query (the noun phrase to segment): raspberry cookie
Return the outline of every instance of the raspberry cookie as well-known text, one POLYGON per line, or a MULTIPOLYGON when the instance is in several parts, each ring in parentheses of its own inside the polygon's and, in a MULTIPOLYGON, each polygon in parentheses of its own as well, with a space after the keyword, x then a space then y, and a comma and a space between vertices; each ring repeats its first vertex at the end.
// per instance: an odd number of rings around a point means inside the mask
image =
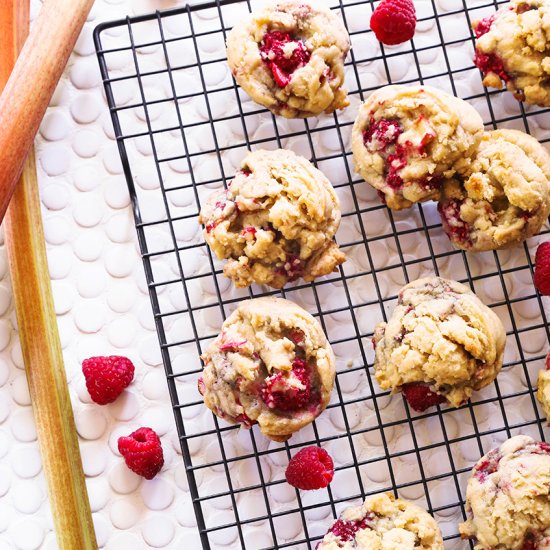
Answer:
POLYGON ((317 550, 337 550, 341 549, 352 550, 443 550, 443 542, 440 530, 434 518, 421 508, 405 500, 397 499, 391 494, 381 494, 367 498, 361 506, 347 508, 333 524, 317 548, 317 550))
POLYGON ((538 380, 538 384, 537 397, 542 406, 548 422, 550 426, 550 352, 546 359, 546 369, 539 372, 538 380))
POLYGON ((283 299, 270 297, 253 299, 241 303, 223 324, 221 332, 202 356, 204 363, 203 377, 199 379, 199 390, 207 407, 219 417, 231 422, 239 423, 248 428, 257 423, 263 435, 275 441, 285 442, 293 433, 313 421, 327 407, 335 378, 335 360, 334 355, 319 323, 307 312, 292 302, 283 299))
POLYGON ((227 51, 228 63, 237 82, 253 100, 285 118, 299 118, 317 115, 344 108, 348 105, 347 92, 343 87, 344 79, 344 61, 350 48, 350 39, 344 24, 336 15, 322 5, 301 0, 284 0, 270 4, 245 18, 232 29, 227 40, 227 51))
POLYGON ((205 225, 204 235, 205 239, 219 259, 228 259, 223 273, 233 280, 237 287, 246 287, 253 283, 266 284, 279 289, 288 282, 302 278, 306 281, 312 281, 317 277, 331 273, 337 266, 345 261, 345 255, 332 240, 340 224, 340 208, 338 199, 332 186, 326 177, 308 161, 288 150, 265 151, 261 150, 248 154, 242 162, 241 169, 226 189, 213 193, 201 210, 199 221, 205 225))
POLYGON ((467 486, 466 497, 466 508, 469 519, 459 526, 462 537, 474 540, 475 550, 548 550, 550 546, 550 444, 538 442, 527 436, 520 435, 510 438, 498 448, 491 451, 478 461, 473 470, 467 486))
POLYGON ((473 392, 486 386, 494 380, 502 366, 506 335, 502 323, 492 310, 483 304, 466 286, 454 281, 435 277, 420 279, 403 287, 399 293, 397 305, 389 321, 376 326, 374 335, 375 357, 374 366, 376 379, 383 390, 402 391, 412 408, 420 412, 437 403, 447 402, 456 407, 468 400, 473 392))
POLYGON ((443 228, 454 245, 462 249, 476 251, 493 250, 515 245, 538 233, 550 213, 550 156, 533 136, 514 130, 497 130, 484 133, 476 155, 469 166, 454 178, 444 183, 439 210, 442 218, 443 228))
POLYGON ((513 0, 508 4, 504 5, 493 15, 473 23, 473 28, 477 38, 474 62, 484 75, 483 84, 488 87, 501 88, 504 83, 517 99, 542 106, 550 107, 550 0, 513 0))
POLYGON ((388 206, 393 209, 402 209, 410 206, 414 203, 439 198, 440 188, 443 179, 454 175, 456 163, 465 163, 478 144, 483 131, 483 123, 479 114, 466 102, 435 89, 424 86, 393 85, 384 87, 373 93, 361 107, 352 130, 352 148, 355 167, 364 180, 378 190, 388 206))

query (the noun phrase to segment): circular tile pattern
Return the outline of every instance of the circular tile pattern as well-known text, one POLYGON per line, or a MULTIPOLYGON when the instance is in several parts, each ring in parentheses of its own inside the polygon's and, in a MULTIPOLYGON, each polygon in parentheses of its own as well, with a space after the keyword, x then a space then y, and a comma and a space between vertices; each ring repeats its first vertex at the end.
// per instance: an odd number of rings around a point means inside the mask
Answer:
MULTIPOLYGON (((167 6, 165 0, 97 0, 40 130, 36 147, 49 265, 66 364, 99 546, 116 549, 199 547, 193 511, 167 390, 157 336, 135 238, 128 192, 94 54, 92 30, 99 21, 167 6), (101 408, 91 402, 80 372, 80 362, 85 355, 130 354, 136 365, 136 380, 114 404, 101 408), (160 431, 167 464, 158 478, 146 482, 128 470, 116 449, 116 436, 146 424, 160 431)), ((0 248, 0 458, 0 530, 8 548, 56 549, 36 438, 8 278, 5 249, 0 248)), ((363 244, 351 247, 344 273, 358 276, 347 283, 355 303, 374 302, 392 296, 404 278, 395 241, 375 239, 393 230, 386 209, 367 212, 361 219, 372 257, 367 257, 363 244), (397 266, 375 277, 358 274, 374 267, 397 266)), ((360 461, 383 456, 385 446, 394 451, 412 448, 406 427, 391 425, 406 418, 401 396, 382 396, 347 405, 347 426, 362 433, 353 439, 360 461), (386 423, 384 444, 377 426, 377 414, 386 423)), ((216 301, 217 293, 241 300, 247 292, 235 292, 227 278, 200 277, 211 269, 204 249, 188 250, 187 246, 202 241, 200 228, 191 222, 174 226, 184 275, 197 278, 188 282, 192 303, 216 301)), ((139 161, 134 176, 138 192, 143 193, 142 210, 144 222, 164 220, 167 211, 159 193, 151 140, 146 136, 126 145, 139 161)), ((173 216, 193 216, 197 207, 186 159, 177 159, 163 164, 164 184, 183 187, 166 195, 173 216)), ((398 231, 409 278, 422 275, 432 262, 414 263, 416 256, 427 255, 425 244, 412 232, 421 222, 417 209, 391 215, 398 231)), ((333 157, 321 167, 337 185, 344 212, 374 204, 376 195, 360 181, 350 192, 345 162, 333 157)), ((357 368, 363 363, 361 351, 338 346, 340 390, 346 401, 372 394, 364 368, 343 375, 350 359, 357 368)), ((415 42, 421 67, 440 70, 439 49, 429 48, 437 34, 429 1, 416 3, 420 20, 415 42)), ((340 282, 292 293, 295 299, 314 311, 318 300, 325 309, 338 309, 347 302, 340 282)), ((254 446, 247 430, 224 431, 224 445, 229 457, 285 447, 269 443, 254 430, 254 446)), ((208 113, 204 102, 193 99, 178 102, 188 119, 199 125, 188 145, 204 150, 213 148, 210 126, 201 124, 208 113)), ((333 118, 309 119, 316 153, 338 158, 340 137, 321 128, 333 118)), ((195 471, 200 492, 225 492, 227 483, 223 466, 195 471)), ((391 80, 414 78, 412 58, 397 47, 388 49, 391 80)), ((260 483, 255 458, 231 464, 231 480, 237 488, 260 483)), ((254 139, 266 139, 265 147, 274 147, 272 120, 262 115, 246 116, 247 134, 254 139)), ((212 415, 197 404, 182 411, 189 433, 213 429, 212 415)), ((289 456, 284 452, 258 458, 265 481, 281 480, 289 456)), ((267 489, 273 512, 296 506, 296 492, 284 482, 267 489)), ((208 522, 223 524, 234 521, 230 497, 205 502, 208 522)), ((252 549, 273 545, 267 521, 244 526, 244 540, 252 549)), ((519 327, 537 324, 541 312, 536 298, 513 304, 512 308, 519 327)), ((178 374, 201 369, 194 344, 174 352, 173 367, 178 374)), ((219 442, 190 438, 189 445, 193 460, 220 460, 219 442)), ((505 280, 511 297, 533 294, 530 269, 523 269, 505 280)), ((541 356, 548 345, 541 331, 527 331, 520 337, 525 357, 541 356)), ((181 288, 158 288, 162 311, 187 309, 187 302, 181 288)), ((231 86, 231 76, 223 62, 204 66, 204 82, 211 87, 231 86)), ((241 121, 235 118, 215 129, 220 146, 245 140, 241 121)), ((431 489, 430 498, 452 529, 455 522, 445 483, 431 489)), ((471 416, 445 414, 446 435, 453 439, 473 430, 471 416)), ((346 339, 349 320, 345 312, 336 312, 323 318, 332 339, 346 339)), ((388 487, 390 476, 383 460, 362 468, 371 487, 388 487)), ((335 407, 317 422, 322 435, 345 432, 346 423, 335 407)), ((215 153, 204 160, 192 159, 195 176, 205 180, 218 178, 219 166, 215 153)), ((248 500, 238 498, 243 518, 266 513, 262 491, 254 491, 248 500)), ((154 139, 158 154, 168 156, 182 155, 181 133, 154 139)), ((500 426, 500 413, 493 406, 475 406, 478 430, 500 426)), ((145 70, 164 66, 162 47, 139 48, 138 61, 145 70)), ((302 534, 299 514, 275 523, 277 536, 287 541, 302 534)), ((121 106, 139 101, 139 94, 130 81, 113 83, 113 94, 121 106)), ((195 375, 176 379, 177 394, 186 402, 199 402, 195 375)), ((167 337, 173 340, 192 338, 189 319, 182 315, 171 318, 167 337)), ((386 66, 379 59, 362 65, 358 76, 376 86, 376 79, 386 79, 386 66)), ((217 35, 205 35, 198 45, 203 58, 223 57, 223 43, 217 35)), ((416 456, 412 452, 397 460, 401 482, 417 482, 416 456)), ((355 53, 365 58, 381 52, 372 35, 353 35, 355 53)), ((345 499, 356 482, 354 468, 340 470, 333 495, 345 499)), ((178 125, 168 101, 148 109, 153 124, 178 125)), ((360 242, 361 228, 353 215, 343 219, 338 241, 360 242)), ((496 271, 491 253, 469 258, 473 277, 496 271)), ((331 512, 327 506, 308 510, 312 533, 323 533, 331 512)), ((155 276, 168 280, 180 276, 176 256, 155 263, 155 276)), ((202 337, 218 331, 222 316, 206 313, 195 317, 202 337)), ((107 65, 121 73, 134 69, 130 52, 122 50, 107 58, 107 65)), ((211 543, 219 548, 239 545, 236 528, 213 532, 211 543)), ((348 467, 352 459, 347 438, 338 445, 326 445, 338 465, 348 467)), ((503 299, 499 281, 487 277, 479 282, 484 298, 497 302, 503 299)), ((469 465, 480 457, 475 443, 457 447, 457 468, 469 465)), ((465 279, 461 254, 438 258, 439 267, 465 279)), ((170 84, 159 80, 146 83, 147 99, 162 99, 171 93, 170 84)), ((478 74, 456 77, 459 93, 481 93, 478 74)), ((243 156, 240 147, 221 157, 225 176, 230 178, 243 156)), ((173 246, 161 223, 149 235, 151 245, 161 250, 173 246)), ((201 89, 193 74, 181 71, 174 80, 178 91, 201 89)), ((230 113, 224 94, 212 94, 210 107, 215 118, 230 113)), ((503 117, 516 115, 518 106, 508 94, 494 103, 503 117)), ((533 419, 531 396, 523 396, 513 408, 526 422, 533 419)), ((283 137, 283 143, 310 156, 309 141, 302 136, 283 137)), ((439 418, 420 423, 417 436, 423 443, 429 433, 439 434, 439 418)), ((207 30, 217 24, 218 10, 197 11, 198 22, 207 30)), ((189 30, 186 16, 173 23, 166 19, 165 30, 176 37, 189 30)), ((458 43, 452 50, 453 63, 469 64, 472 52, 458 43)), ((304 122, 277 120, 282 135, 303 132, 304 122)), ((506 270, 524 262, 512 250, 497 254, 506 270)), ((128 46, 128 34, 118 28, 105 32, 117 47, 128 46)), ((356 307, 356 318, 371 330, 374 308, 356 307)), ((524 366, 518 365, 500 387, 514 392, 524 366)), ((448 13, 463 7, 457 0, 436 0, 438 8, 448 13)), ((342 121, 352 121, 359 99, 354 93, 351 106, 337 117, 342 121)), ((430 240, 437 254, 450 249, 434 230, 430 240)), ((425 472, 439 474, 436 451, 429 452, 425 472)), ((422 498, 424 489, 417 483, 403 489, 403 496, 422 498)), ((534 130, 548 129, 543 116, 529 117, 534 130)), ((322 494, 303 494, 305 506, 315 505, 322 494)), ((349 13, 347 23, 362 31, 361 18, 349 13)), ((429 224, 437 223, 429 206, 421 207, 429 224)), ((314 432, 305 429, 292 443, 309 440, 314 432)), ((445 39, 460 38, 463 30, 457 25, 445 39)), ((510 345, 506 360, 519 360, 519 353, 510 345)), ((145 128, 144 122, 132 114, 133 129, 145 128)), ((242 15, 233 12, 224 23, 229 26, 242 15)), ((147 41, 147 31, 136 30, 136 40, 147 41)), ((365 340, 365 354, 370 365, 373 353, 365 340)), ((244 110, 255 106, 243 96, 244 110)), ((342 140, 347 141, 349 128, 343 127, 342 140)), ((346 78, 356 81, 351 66, 346 78)), ((32 0, 34 15, 40 2, 32 0)))

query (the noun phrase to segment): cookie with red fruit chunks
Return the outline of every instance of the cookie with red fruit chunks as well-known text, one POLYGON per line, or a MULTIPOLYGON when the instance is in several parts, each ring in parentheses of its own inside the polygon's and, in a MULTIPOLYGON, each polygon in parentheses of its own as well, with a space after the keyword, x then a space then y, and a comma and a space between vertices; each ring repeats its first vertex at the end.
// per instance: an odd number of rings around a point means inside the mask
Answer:
POLYGON ((550 425, 550 351, 546 358, 545 369, 539 372, 538 381, 537 397, 542 407, 547 419, 547 420, 550 425))
POLYGON ((488 87, 501 88, 505 85, 518 100, 550 108, 550 0, 513 0, 508 4, 503 4, 497 12, 483 19, 474 21, 472 26, 476 37, 475 55, 474 62, 483 74, 483 84, 488 87))
POLYGON ((474 152, 483 134, 483 121, 475 109, 462 100, 436 89, 424 86, 390 85, 375 91, 360 108, 352 130, 352 149, 355 168, 365 181, 379 191, 388 207, 399 210, 408 207, 415 203, 430 200, 438 200, 442 181, 454 175, 458 165, 467 164, 469 158, 474 152))
POLYGON ((513 246, 538 233, 550 213, 550 156, 542 145, 533 137, 521 131, 504 129, 484 133, 477 151, 470 164, 460 169, 455 176, 443 183, 440 203, 438 208, 442 219, 443 229, 455 246, 464 250, 475 251, 494 250, 513 246))
POLYGON ((397 499, 390 493, 368 497, 361 506, 350 507, 345 509, 340 516, 332 525, 318 546, 316 550, 371 550, 375 549, 386 550, 444 550, 441 532, 434 518, 424 510, 416 505, 402 499, 397 499))
POLYGON ((253 283, 266 284, 274 288, 281 288, 287 283, 301 278, 307 282, 332 272, 347 259, 333 239, 341 219, 339 200, 331 184, 326 177, 307 160, 288 150, 280 149, 273 151, 259 150, 248 154, 242 162, 241 169, 226 189, 214 192, 200 211, 199 222, 205 225, 204 238, 219 259, 227 259, 223 273, 232 280, 237 287, 246 287, 253 283))
POLYGON ((506 336, 504 327, 494 312, 480 301, 478 297, 465 286, 455 281, 434 277, 413 281, 400 290, 396 307, 387 323, 381 323, 376 326, 373 341, 375 352, 374 366, 376 379, 383 390, 402 391, 406 400, 414 410, 421 412, 434 405, 444 402, 456 408, 469 399, 473 392, 492 383, 502 367, 506 336))
POLYGON ((344 85, 344 61, 350 48, 349 35, 341 19, 333 12, 320 3, 301 0, 284 0, 277 2, 271 2, 261 9, 242 19, 230 32, 227 39, 227 56, 229 66, 236 81, 255 102, 286 118, 302 118, 327 113, 347 107, 349 103, 344 85))
POLYGON ((285 442, 293 433, 312 422, 328 405, 335 378, 335 357, 319 323, 307 312, 292 302, 279 298, 267 297, 253 299, 242 302, 223 324, 221 332, 202 356, 205 368, 198 385, 206 406, 222 419, 249 428, 256 423, 265 436, 275 441, 285 442))
POLYGON ((548 550, 550 546, 550 444, 537 441, 528 436, 518 435, 507 440, 481 458, 474 467, 467 485, 466 496, 467 521, 458 526, 462 537, 474 540, 474 550, 548 550))

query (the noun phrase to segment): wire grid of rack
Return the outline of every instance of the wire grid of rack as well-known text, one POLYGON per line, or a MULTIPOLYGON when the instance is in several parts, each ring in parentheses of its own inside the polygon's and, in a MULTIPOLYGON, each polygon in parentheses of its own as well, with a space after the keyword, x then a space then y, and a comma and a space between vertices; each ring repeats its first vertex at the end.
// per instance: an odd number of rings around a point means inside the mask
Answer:
POLYGON ((488 127, 512 127, 535 133, 542 142, 550 140, 549 109, 527 108, 499 92, 484 90, 471 60, 473 49, 472 20, 489 14, 503 2, 444 0, 420 0, 419 29, 431 29, 429 41, 418 38, 398 48, 384 50, 373 38, 367 23, 375 3, 344 0, 330 6, 340 13, 350 32, 353 48, 347 61, 346 83, 353 103, 346 111, 309 120, 283 121, 248 100, 229 75, 218 79, 226 62, 222 47, 228 31, 238 19, 256 7, 255 2, 230 0, 203 4, 99 25, 94 38, 119 150, 133 205, 136 228, 192 500, 203 547, 280 548, 314 548, 331 521, 345 506, 385 489, 418 501, 444 525, 445 548, 465 548, 472 544, 460 540, 456 524, 465 517, 464 488, 472 463, 495 444, 519 431, 544 440, 543 419, 532 392, 549 337, 548 309, 532 288, 532 255, 537 238, 515 250, 473 255, 453 250, 444 237, 433 204, 418 205, 405 212, 389 212, 353 171, 348 137, 358 105, 372 90, 388 82, 434 84, 477 105, 488 127), (334 396, 325 414, 285 444, 270 444, 255 429, 247 431, 223 422, 206 411, 195 387, 201 368, 198 358, 239 300, 278 292, 254 286, 244 291, 229 287, 199 231, 197 218, 201 203, 213 188, 228 184, 246 150, 286 146, 308 157, 331 178, 343 204, 342 225, 336 239, 350 258, 336 273, 310 284, 292 283, 279 294, 304 305, 320 320, 339 359, 334 396), (504 368, 496 383, 473 396, 473 400, 456 410, 444 407, 417 414, 399 397, 380 391, 373 377, 370 339, 375 322, 387 318, 402 284, 428 273, 463 280, 499 313, 509 333, 504 368), (311 494, 291 492, 284 483, 284 464, 299 447, 309 444, 324 445, 337 457, 335 480, 328 489, 311 494), (263 538, 249 536, 253 527, 265 533, 263 538), (155 184, 142 184, 144 170, 155 184), (219 523, 209 521, 223 508, 219 523), (143 154, 151 164, 144 167, 143 154))

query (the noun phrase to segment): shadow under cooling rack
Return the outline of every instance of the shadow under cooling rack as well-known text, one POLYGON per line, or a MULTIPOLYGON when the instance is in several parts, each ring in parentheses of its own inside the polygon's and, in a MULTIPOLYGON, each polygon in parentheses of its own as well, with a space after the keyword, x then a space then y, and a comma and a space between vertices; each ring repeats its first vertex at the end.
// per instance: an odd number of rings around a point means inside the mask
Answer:
POLYGON ((252 102, 235 84, 226 63, 224 44, 228 29, 258 4, 245 1, 213 2, 99 25, 94 37, 116 140, 132 200, 137 233, 197 524, 204 548, 314 548, 340 510, 372 493, 392 491, 427 508, 441 525, 447 550, 472 546, 459 538, 457 527, 464 517, 465 484, 473 464, 484 453, 510 435, 521 432, 544 440, 543 419, 533 394, 537 370, 542 367, 549 336, 548 313, 532 286, 532 255, 539 238, 530 239, 522 248, 475 255, 454 250, 444 235, 434 205, 425 204, 395 213, 380 204, 375 192, 352 171, 349 143, 350 131, 360 102, 373 90, 388 83, 421 83, 435 86, 470 101, 482 115, 488 127, 515 128, 530 132, 543 142, 550 140, 549 110, 523 107, 506 94, 485 90, 473 61, 471 21, 493 12, 500 3, 487 1, 425 0, 417 2, 418 24, 415 40, 397 47, 382 48, 368 28, 373 2, 341 2, 330 5, 343 17, 354 45, 346 64, 346 79, 351 105, 344 112, 303 120, 281 120, 252 102), (196 216, 206 196, 232 179, 248 149, 287 147, 312 160, 333 182, 342 206, 342 221, 336 239, 349 258, 336 273, 310 284, 293 283, 279 293, 255 286, 245 290, 232 288, 204 241, 196 216), (201 370, 200 355, 241 299, 277 293, 303 306, 320 320, 337 356, 337 377, 332 400, 324 415, 285 444, 270 443, 255 429, 246 431, 217 419, 205 408, 196 386, 201 370), (420 415, 410 410, 400 396, 380 391, 373 377, 371 338, 375 324, 385 319, 394 306, 399 288, 408 281, 435 274, 465 282, 500 316, 508 332, 505 366, 496 383, 475 394, 474 399, 458 409, 441 408, 420 415), (300 493, 284 482, 284 469, 292 453, 306 444, 323 445, 334 458, 336 469, 333 483, 326 490, 300 493))

